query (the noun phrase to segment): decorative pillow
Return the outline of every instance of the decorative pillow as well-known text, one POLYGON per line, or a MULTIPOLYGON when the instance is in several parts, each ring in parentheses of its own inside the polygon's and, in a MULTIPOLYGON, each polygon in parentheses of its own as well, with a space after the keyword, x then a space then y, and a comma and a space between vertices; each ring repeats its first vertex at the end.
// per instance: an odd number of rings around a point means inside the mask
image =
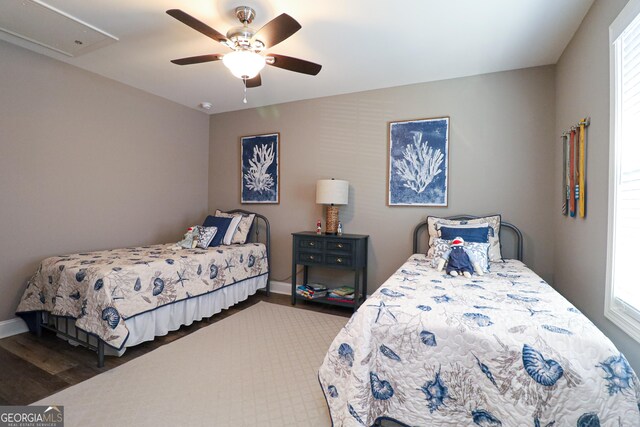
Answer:
POLYGON ((431 258, 434 252, 433 243, 434 239, 439 237, 438 231, 436 227, 436 224, 458 226, 471 224, 476 226, 479 224, 487 223, 489 227, 489 253, 489 260, 493 262, 502 262, 499 235, 501 219, 500 215, 489 216, 466 220, 450 220, 443 218, 430 216, 427 218, 429 237, 429 250, 427 254, 431 258))
POLYGON ((450 250, 450 245, 451 241, 448 241, 440 238, 436 238, 433 242, 433 253, 431 256, 431 266, 436 269, 440 258, 442 258, 446 252, 450 250))
POLYGON ((217 227, 217 232, 214 237, 212 241, 210 242, 209 247, 213 247, 218 246, 222 243, 228 228, 231 224, 232 218, 228 218, 216 217, 208 215, 204 222, 203 227, 217 227))
POLYGON ((231 214, 216 210, 215 215, 217 217, 231 218, 232 217, 237 216, 241 217, 240 221, 232 237, 231 242, 233 244, 244 244, 247 240, 250 233, 251 229, 255 216, 255 214, 231 214))
MULTIPOLYGON (((466 241, 464 246, 472 262, 473 263, 477 262, 482 270, 486 273, 489 272, 489 265, 490 267, 488 256, 489 243, 474 243, 476 242, 468 243, 466 241)), ((451 240, 445 240, 437 237, 434 241, 434 254, 431 260, 431 266, 436 269, 440 258, 442 258, 444 254, 450 250, 451 240)))
POLYGON ((490 244, 488 243, 479 243, 475 242, 467 243, 465 241, 465 248, 473 264, 477 262, 484 273, 490 272, 490 265, 488 255, 490 244))
POLYGON ((214 238, 218 230, 216 226, 208 227, 200 226, 196 226, 198 234, 198 240, 197 247, 204 249, 206 249, 214 238))
POLYGON ((225 245, 229 245, 232 243, 232 239, 242 218, 240 215, 237 215, 231 218, 230 217, 231 221, 230 224, 224 236, 223 240, 223 244, 225 245))
POLYGON ((465 242, 484 243, 488 243, 489 229, 488 224, 484 224, 481 226, 449 226, 438 224, 437 227, 441 238, 445 240, 452 240, 460 236, 465 242))

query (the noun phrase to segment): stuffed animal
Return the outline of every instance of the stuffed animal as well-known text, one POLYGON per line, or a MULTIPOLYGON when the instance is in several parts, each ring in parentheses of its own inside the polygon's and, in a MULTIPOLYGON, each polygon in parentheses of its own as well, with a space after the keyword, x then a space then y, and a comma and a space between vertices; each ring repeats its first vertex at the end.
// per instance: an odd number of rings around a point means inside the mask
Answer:
POLYGON ((464 240, 460 237, 456 237, 451 243, 450 248, 447 252, 443 253, 439 261, 437 268, 438 272, 442 270, 447 263, 446 273, 455 277, 461 274, 470 279, 472 273, 475 271, 477 275, 484 275, 478 262, 473 262, 471 258, 464 247, 464 240))
POLYGON ((188 249, 192 249, 196 247, 198 240, 199 234, 196 226, 192 227, 189 227, 187 231, 184 236, 184 239, 178 243, 182 248, 188 249))

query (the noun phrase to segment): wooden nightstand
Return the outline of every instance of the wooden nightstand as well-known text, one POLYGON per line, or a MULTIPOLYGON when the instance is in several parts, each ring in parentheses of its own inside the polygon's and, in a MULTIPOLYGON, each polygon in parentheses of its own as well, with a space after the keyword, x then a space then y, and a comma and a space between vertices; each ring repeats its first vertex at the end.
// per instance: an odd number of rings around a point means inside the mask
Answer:
POLYGON ((292 233, 293 238, 292 257, 292 293, 291 300, 293 305, 300 300, 350 307, 355 311, 366 298, 367 292, 367 259, 368 235, 344 234, 339 236, 333 235, 318 234, 309 231, 292 233), (308 267, 313 266, 320 266, 329 268, 344 269, 354 271, 354 285, 355 293, 353 302, 345 302, 329 300, 325 297, 310 300, 296 294, 297 279, 296 274, 298 265, 304 265, 303 278, 304 285, 308 283, 308 267))

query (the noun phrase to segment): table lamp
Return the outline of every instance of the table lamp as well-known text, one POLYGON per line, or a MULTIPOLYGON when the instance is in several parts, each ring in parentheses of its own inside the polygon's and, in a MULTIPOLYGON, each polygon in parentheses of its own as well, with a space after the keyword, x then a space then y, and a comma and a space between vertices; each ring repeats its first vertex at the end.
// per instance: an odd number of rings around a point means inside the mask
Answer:
POLYGON ((348 181, 342 180, 331 179, 318 180, 316 186, 316 203, 327 205, 326 212, 326 234, 337 234, 339 219, 339 209, 337 205, 346 205, 348 202, 348 193, 349 185, 348 181))

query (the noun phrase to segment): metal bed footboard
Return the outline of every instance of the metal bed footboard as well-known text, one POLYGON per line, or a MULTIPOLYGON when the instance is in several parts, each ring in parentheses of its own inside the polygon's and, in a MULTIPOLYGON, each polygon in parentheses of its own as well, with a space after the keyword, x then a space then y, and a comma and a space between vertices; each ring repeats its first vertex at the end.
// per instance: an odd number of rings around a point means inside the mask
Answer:
POLYGON ((266 293, 266 296, 270 296, 271 259, 270 254, 271 254, 270 247, 270 224, 266 216, 253 212, 241 209, 230 210, 225 212, 231 214, 237 213, 250 215, 251 214, 255 215, 249 237, 250 241, 257 243, 261 243, 260 234, 261 229, 260 222, 262 222, 264 233, 264 243, 266 247, 266 252, 268 268, 267 284, 265 289, 266 293))
POLYGON ((69 322, 76 320, 70 317, 58 316, 40 310, 36 314, 36 328, 35 332, 38 337, 41 337, 43 329, 51 331, 60 336, 72 341, 97 353, 98 361, 97 367, 101 368, 104 366, 105 342, 97 336, 94 336, 97 344, 95 345, 90 342, 91 335, 83 331, 79 331, 86 337, 80 337, 78 328, 73 325, 73 335, 69 331, 69 322), (62 323, 65 329, 60 328, 62 323))

